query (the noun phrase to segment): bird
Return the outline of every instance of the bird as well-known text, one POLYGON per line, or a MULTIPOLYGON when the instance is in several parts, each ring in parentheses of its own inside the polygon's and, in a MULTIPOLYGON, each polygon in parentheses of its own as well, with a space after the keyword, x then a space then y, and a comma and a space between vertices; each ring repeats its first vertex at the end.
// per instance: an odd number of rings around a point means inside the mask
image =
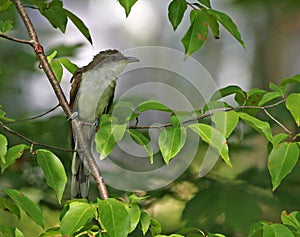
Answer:
MULTIPOLYGON (((112 105, 117 81, 118 78, 129 62, 130 63, 140 61, 134 57, 127 57, 117 50, 105 50, 97 54, 89 64, 76 70, 71 79, 71 85, 69 105, 73 112, 71 119, 77 118, 82 123, 82 131, 89 147, 87 148, 92 150, 92 146, 95 134, 97 130, 101 115, 108 113, 112 105)), ((76 134, 72 134, 71 143, 74 150, 71 171, 72 175, 71 188, 71 194, 72 198, 87 198, 89 191, 89 168, 85 161, 85 157, 78 146, 76 139, 76 134)))

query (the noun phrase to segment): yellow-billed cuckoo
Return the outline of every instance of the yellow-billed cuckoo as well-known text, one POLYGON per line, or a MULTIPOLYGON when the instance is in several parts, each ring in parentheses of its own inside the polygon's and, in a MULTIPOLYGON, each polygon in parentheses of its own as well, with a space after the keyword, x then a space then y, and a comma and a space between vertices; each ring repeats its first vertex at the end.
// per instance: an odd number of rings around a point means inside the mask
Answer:
MULTIPOLYGON (((97 128, 96 121, 100 119, 101 115, 109 111, 113 101, 117 78, 122 72, 128 63, 133 62, 138 62, 139 60, 133 57, 126 57, 117 50, 108 50, 98 53, 88 65, 78 69, 76 71, 71 79, 72 84, 70 94, 70 105, 73 111, 73 117, 76 117, 82 124, 82 130, 84 137, 89 145, 88 149, 92 149, 93 140, 97 128)), ((85 158, 78 145, 76 139, 76 134, 73 134, 73 148, 78 151, 73 154, 72 169, 72 173, 71 194, 73 198, 85 198, 88 196, 89 186, 89 168, 85 163, 85 158)))

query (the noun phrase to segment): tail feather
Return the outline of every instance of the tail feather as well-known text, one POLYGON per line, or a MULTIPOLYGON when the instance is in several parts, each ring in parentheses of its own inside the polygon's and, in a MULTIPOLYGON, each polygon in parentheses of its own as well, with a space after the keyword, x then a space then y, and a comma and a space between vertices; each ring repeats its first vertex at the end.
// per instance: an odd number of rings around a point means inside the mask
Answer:
POLYGON ((84 162, 80 159, 79 155, 75 152, 73 156, 72 165, 72 170, 71 168, 72 173, 71 190, 72 199, 73 198, 86 198, 88 197, 89 189, 89 175, 90 173, 88 169, 84 164, 84 162))

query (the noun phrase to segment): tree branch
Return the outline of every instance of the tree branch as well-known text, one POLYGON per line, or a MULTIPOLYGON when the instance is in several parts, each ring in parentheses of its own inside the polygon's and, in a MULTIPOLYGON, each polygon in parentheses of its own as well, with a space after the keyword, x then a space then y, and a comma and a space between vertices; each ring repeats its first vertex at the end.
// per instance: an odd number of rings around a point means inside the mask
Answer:
MULTIPOLYGON (((59 84, 48 62, 42 46, 38 38, 37 34, 33 25, 25 9, 22 4, 22 0, 13 0, 16 8, 24 23, 29 35, 32 46, 39 59, 41 65, 53 89, 60 104, 68 118, 72 116, 72 111, 64 94, 62 89, 59 84)), ((108 199, 108 192, 102 176, 101 176, 96 162, 90 150, 85 150, 86 160, 91 171, 97 184, 98 189, 100 195, 102 199, 108 199)), ((87 142, 84 138, 83 134, 82 129, 78 120, 74 118, 72 125, 75 130, 77 134, 78 140, 80 147, 88 147, 87 142)))
POLYGON ((33 42, 30 40, 18 39, 20 38, 13 37, 6 34, 4 34, 0 32, 0 37, 3 38, 16 42, 24 44, 32 45, 33 42))
POLYGON ((26 141, 32 145, 39 146, 51 149, 67 152, 74 152, 74 150, 70 149, 63 148, 50 145, 41 143, 34 141, 23 135, 12 129, 8 127, 2 122, 0 122, 0 127, 1 127, 8 132, 17 136, 25 141, 26 141))

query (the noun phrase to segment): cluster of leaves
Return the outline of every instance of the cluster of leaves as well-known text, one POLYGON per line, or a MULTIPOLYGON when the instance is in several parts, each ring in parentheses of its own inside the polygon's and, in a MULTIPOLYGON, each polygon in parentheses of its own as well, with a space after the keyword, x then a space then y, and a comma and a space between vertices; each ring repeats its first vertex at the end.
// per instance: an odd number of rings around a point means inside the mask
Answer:
MULTIPOLYGON (((226 14, 222 12, 212 9, 212 4, 211 6, 210 0, 199 0, 195 3, 190 3, 185 0, 172 0, 168 8, 168 14, 169 20, 172 25, 174 32, 182 21, 185 13, 190 5, 192 9, 190 12, 190 25, 187 31, 181 40, 182 43, 185 49, 186 57, 197 51, 202 47, 204 43, 207 40, 209 28, 212 33, 215 39, 220 39, 219 23, 245 48, 245 45, 240 33, 236 25, 230 17, 226 14)), ((126 16, 128 16, 130 12, 132 7, 137 1, 135 0, 119 0, 120 4, 122 5, 126 12, 126 16)))
MULTIPOLYGON (((187 111, 174 111, 157 101, 149 101, 140 103, 136 108, 128 102, 121 101, 114 107, 127 107, 127 115, 122 124, 117 118, 110 115, 101 116, 100 129, 96 136, 96 140, 97 150, 103 159, 112 152, 114 145, 122 139, 127 131, 136 142, 142 146, 149 155, 151 164, 153 161, 153 153, 150 143, 149 136, 137 130, 138 126, 126 129, 128 122, 137 118, 142 112, 150 110, 164 111, 170 114, 170 124, 160 125, 161 132, 158 141, 161 154, 166 164, 178 154, 185 144, 188 129, 199 135, 202 140, 216 150, 225 163, 231 166, 228 144, 227 140, 237 126, 240 120, 248 124, 266 138, 270 144, 268 166, 271 176, 274 190, 279 186, 281 182, 292 170, 298 161, 299 155, 299 144, 296 140, 300 134, 291 135, 287 129, 282 132, 273 135, 270 122, 257 118, 257 111, 264 110, 269 117, 283 127, 286 128, 268 113, 266 104, 279 99, 278 104, 285 102, 286 109, 290 112, 294 119, 297 126, 300 127, 300 112, 299 108, 300 98, 300 93, 292 93, 286 96, 288 83, 300 83, 300 75, 295 76, 284 80, 279 87, 271 82, 270 87, 272 91, 268 92, 260 89, 253 89, 248 92, 243 91, 239 86, 231 86, 221 89, 214 94, 211 99, 204 107, 201 111, 185 112, 187 111), (221 100, 231 95, 234 97, 239 106, 236 108, 221 100), (212 125, 208 125, 207 122, 201 122, 201 118, 207 118, 213 109, 218 111, 214 112, 211 118, 212 125), (191 119, 194 114, 197 114, 197 119, 191 119)), ((149 129, 154 128, 149 125, 149 129)))

